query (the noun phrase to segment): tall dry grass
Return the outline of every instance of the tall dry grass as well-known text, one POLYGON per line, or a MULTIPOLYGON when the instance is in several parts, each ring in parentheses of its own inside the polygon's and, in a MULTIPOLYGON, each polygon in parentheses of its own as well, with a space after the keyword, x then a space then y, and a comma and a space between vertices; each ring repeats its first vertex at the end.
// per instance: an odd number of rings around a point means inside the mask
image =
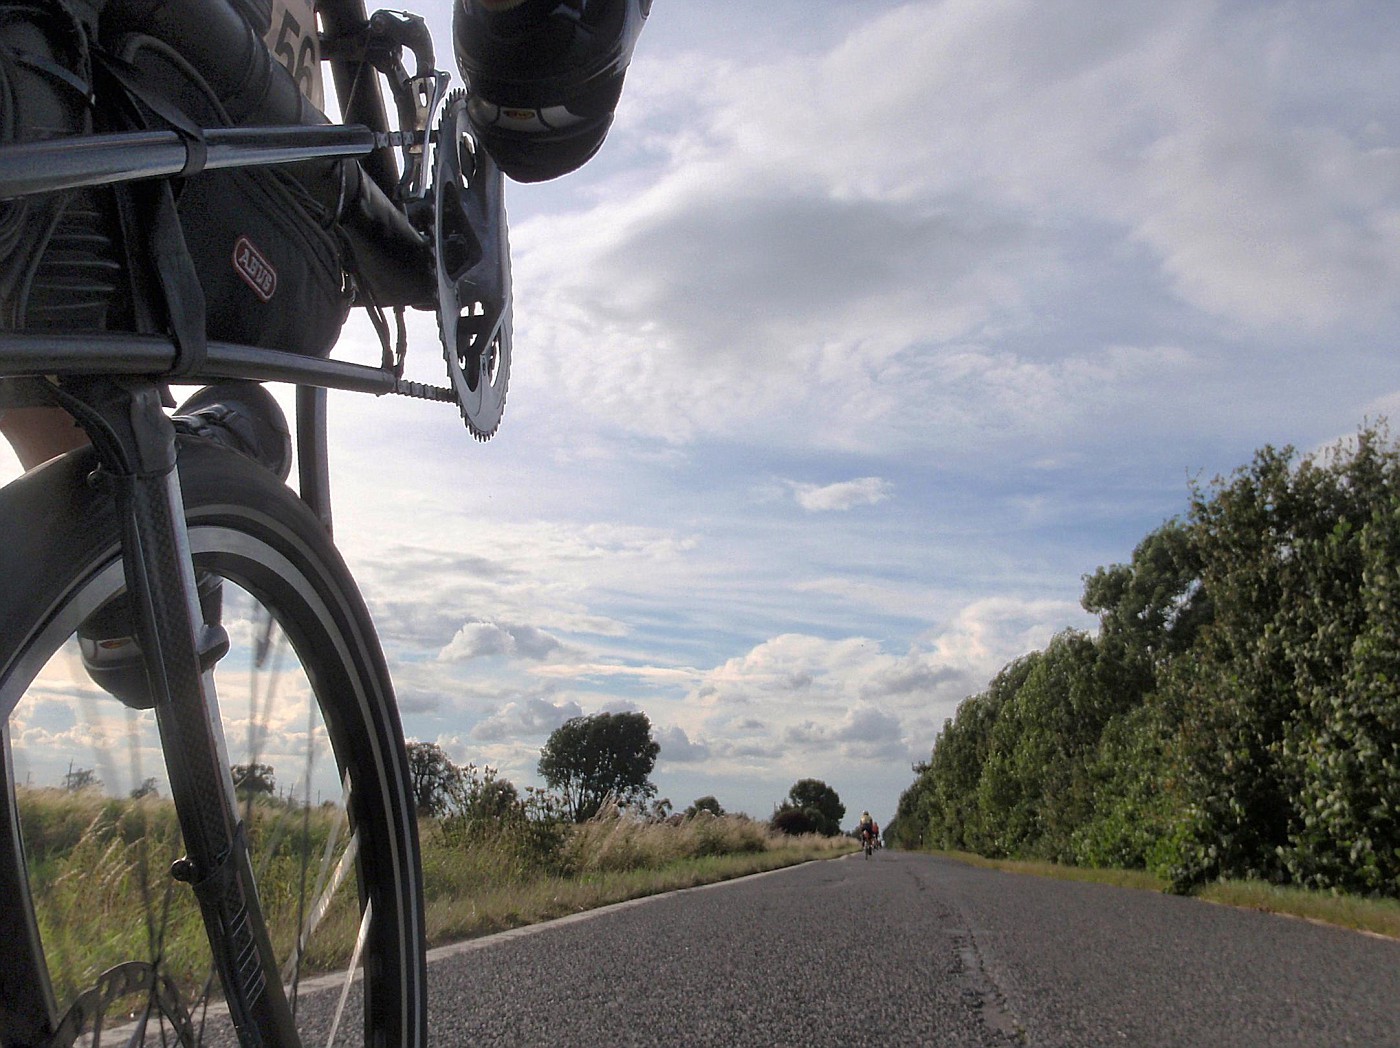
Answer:
MULTIPOLYGON (((93 790, 20 789, 16 791, 31 891, 45 953, 59 1001, 95 984, 98 976, 121 962, 159 957, 183 991, 196 997, 211 973, 202 922, 193 892, 170 876, 171 864, 185 854, 174 806, 168 799, 148 797, 137 800, 110 799, 93 790)), ((279 957, 290 953, 302 911, 302 882, 309 864, 313 883, 328 835, 345 816, 335 809, 296 810, 278 802, 260 800, 245 810, 245 825, 267 923, 279 957)), ((332 969, 349 958, 358 922, 351 889, 340 891, 312 942, 305 964, 309 970, 332 969)))
MULTIPOLYGON (((532 923, 646 895, 713 882, 851 851, 856 847, 849 838, 787 837, 743 816, 710 816, 651 823, 612 809, 579 826, 553 820, 514 818, 460 822, 427 819, 420 822, 428 935, 434 945, 532 923)), ((169 799, 116 800, 96 791, 17 790, 32 891, 38 903, 40 927, 58 998, 69 999, 119 962, 162 955, 185 990, 196 991, 209 976, 201 921, 192 893, 169 876, 170 864, 183 853, 175 811, 169 799)), ((258 801, 248 815, 248 833, 262 901, 277 945, 284 952, 295 932, 306 853, 317 863, 328 836, 345 817, 335 809, 292 810, 276 801, 258 801)), ((351 888, 339 893, 303 970, 330 970, 347 962, 357 926, 351 888)))
POLYGON ((523 848, 515 835, 520 826, 507 821, 490 830, 461 835, 451 833, 450 824, 423 822, 425 897, 429 941, 435 944, 473 937, 665 891, 697 886, 854 851, 856 845, 847 838, 788 837, 744 816, 710 816, 653 822, 609 808, 585 824, 556 826, 559 834, 550 848, 523 848))

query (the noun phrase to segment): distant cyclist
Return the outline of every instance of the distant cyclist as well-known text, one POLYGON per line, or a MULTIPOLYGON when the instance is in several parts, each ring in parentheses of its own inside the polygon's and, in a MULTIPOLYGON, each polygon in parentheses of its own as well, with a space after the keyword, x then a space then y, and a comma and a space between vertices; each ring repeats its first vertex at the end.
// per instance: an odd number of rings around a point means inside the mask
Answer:
POLYGON ((878 837, 878 829, 877 825, 868 811, 862 811, 857 829, 857 835, 863 846, 868 842, 873 845, 878 837))

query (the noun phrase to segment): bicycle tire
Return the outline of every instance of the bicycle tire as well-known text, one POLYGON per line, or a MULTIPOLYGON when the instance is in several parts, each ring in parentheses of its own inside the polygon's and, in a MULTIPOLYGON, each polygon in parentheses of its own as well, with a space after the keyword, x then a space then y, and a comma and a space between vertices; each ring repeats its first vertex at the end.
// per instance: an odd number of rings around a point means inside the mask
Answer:
MULTIPOLYGON (((196 570, 214 573, 273 611, 309 683, 307 708, 321 717, 339 781, 348 784, 341 818, 350 831, 338 864, 356 874, 343 880, 348 903, 326 894, 323 905, 357 906, 364 961, 361 992, 365 1045, 414 1047, 426 1044, 426 982, 421 873, 411 783, 397 709, 379 642, 360 594, 323 525, 295 495, 267 471, 239 455, 196 438, 181 438, 178 472, 196 570)), ((91 480, 96 460, 84 449, 21 477, 0 493, 0 574, 7 586, 0 608, 0 711, 4 719, 3 800, 0 810, 0 930, 10 954, 0 969, 0 1045, 72 1044, 86 1004, 103 1004, 103 995, 129 989, 162 1032, 142 1030, 155 1043, 204 1043, 218 1039, 206 1014, 196 1032, 173 973, 173 932, 151 933, 155 895, 145 898, 149 954, 106 969, 82 995, 54 989, 60 981, 48 961, 27 850, 20 796, 29 797, 12 752, 12 721, 45 666, 61 661, 62 645, 84 619, 123 590, 118 518, 110 493, 91 480)), ((238 1030, 243 1044, 287 1044, 283 1016, 271 1028, 238 1030)), ((297 1038, 307 1037, 315 1007, 293 994, 297 1038)), ((299 972, 304 954, 305 909, 296 910, 292 965, 299 972)), ((308 757, 304 805, 285 804, 310 826, 312 766, 308 757)), ((309 829, 300 843, 303 908, 312 838, 309 829)), ((178 891, 166 883, 159 917, 167 920, 178 891)), ((271 911, 270 892, 259 889, 256 909, 271 911)), ((240 825, 259 822, 250 798, 240 825)), ((282 847, 285 830, 278 829, 268 855, 282 847)), ((198 1004, 208 1012, 210 976, 198 1004)), ((352 976, 338 980, 342 1005, 352 976)), ((282 981, 284 973, 263 971, 264 979, 282 981)), ((318 737, 314 720, 307 739, 318 737)))

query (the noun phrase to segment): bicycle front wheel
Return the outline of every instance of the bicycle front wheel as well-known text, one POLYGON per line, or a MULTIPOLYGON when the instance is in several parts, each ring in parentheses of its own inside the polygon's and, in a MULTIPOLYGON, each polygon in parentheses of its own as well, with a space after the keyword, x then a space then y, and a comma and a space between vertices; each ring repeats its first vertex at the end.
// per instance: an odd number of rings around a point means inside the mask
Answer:
POLYGON ((358 591, 324 528, 293 493, 257 464, 201 440, 181 441, 179 471, 190 543, 207 618, 222 622, 230 649, 210 670, 229 769, 218 769, 237 796, 229 839, 246 841, 256 889, 249 911, 224 916, 265 930, 277 969, 248 974, 246 965, 267 965, 267 952, 249 954, 232 989, 215 977, 208 932, 181 866, 184 850, 176 812, 202 799, 171 796, 154 715, 124 690, 121 701, 93 682, 79 655, 78 626, 121 605, 125 590, 114 501, 88 478, 95 464, 90 452, 77 452, 23 477, 0 493, 0 579, 0 714, 5 719, 0 814, 0 927, 8 957, 0 969, 0 1045, 305 1043, 416 1046, 426 1043, 424 945, 417 829, 400 723, 379 644, 358 591), (266 1004, 228 998, 278 983, 288 1004, 264 1027, 233 1030, 228 1014, 267 1014, 266 1004))

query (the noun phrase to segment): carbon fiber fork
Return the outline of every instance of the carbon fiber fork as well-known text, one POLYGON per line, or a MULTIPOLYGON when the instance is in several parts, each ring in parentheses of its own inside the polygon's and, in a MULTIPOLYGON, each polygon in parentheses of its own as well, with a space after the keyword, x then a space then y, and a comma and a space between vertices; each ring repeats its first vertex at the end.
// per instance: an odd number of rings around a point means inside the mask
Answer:
POLYGON ((161 388, 152 382, 101 379, 64 386, 72 402, 65 404, 92 438, 101 464, 90 482, 111 486, 121 520, 123 563, 137 637, 142 649, 171 788, 187 853, 172 866, 171 875, 189 884, 197 897, 232 1017, 245 1044, 299 1045, 260 908, 242 824, 239 819, 212 678, 202 671, 228 646, 221 627, 204 626, 186 531, 176 461, 175 430, 162 408, 161 388), (265 1040, 257 1031, 273 1031, 265 1040))

